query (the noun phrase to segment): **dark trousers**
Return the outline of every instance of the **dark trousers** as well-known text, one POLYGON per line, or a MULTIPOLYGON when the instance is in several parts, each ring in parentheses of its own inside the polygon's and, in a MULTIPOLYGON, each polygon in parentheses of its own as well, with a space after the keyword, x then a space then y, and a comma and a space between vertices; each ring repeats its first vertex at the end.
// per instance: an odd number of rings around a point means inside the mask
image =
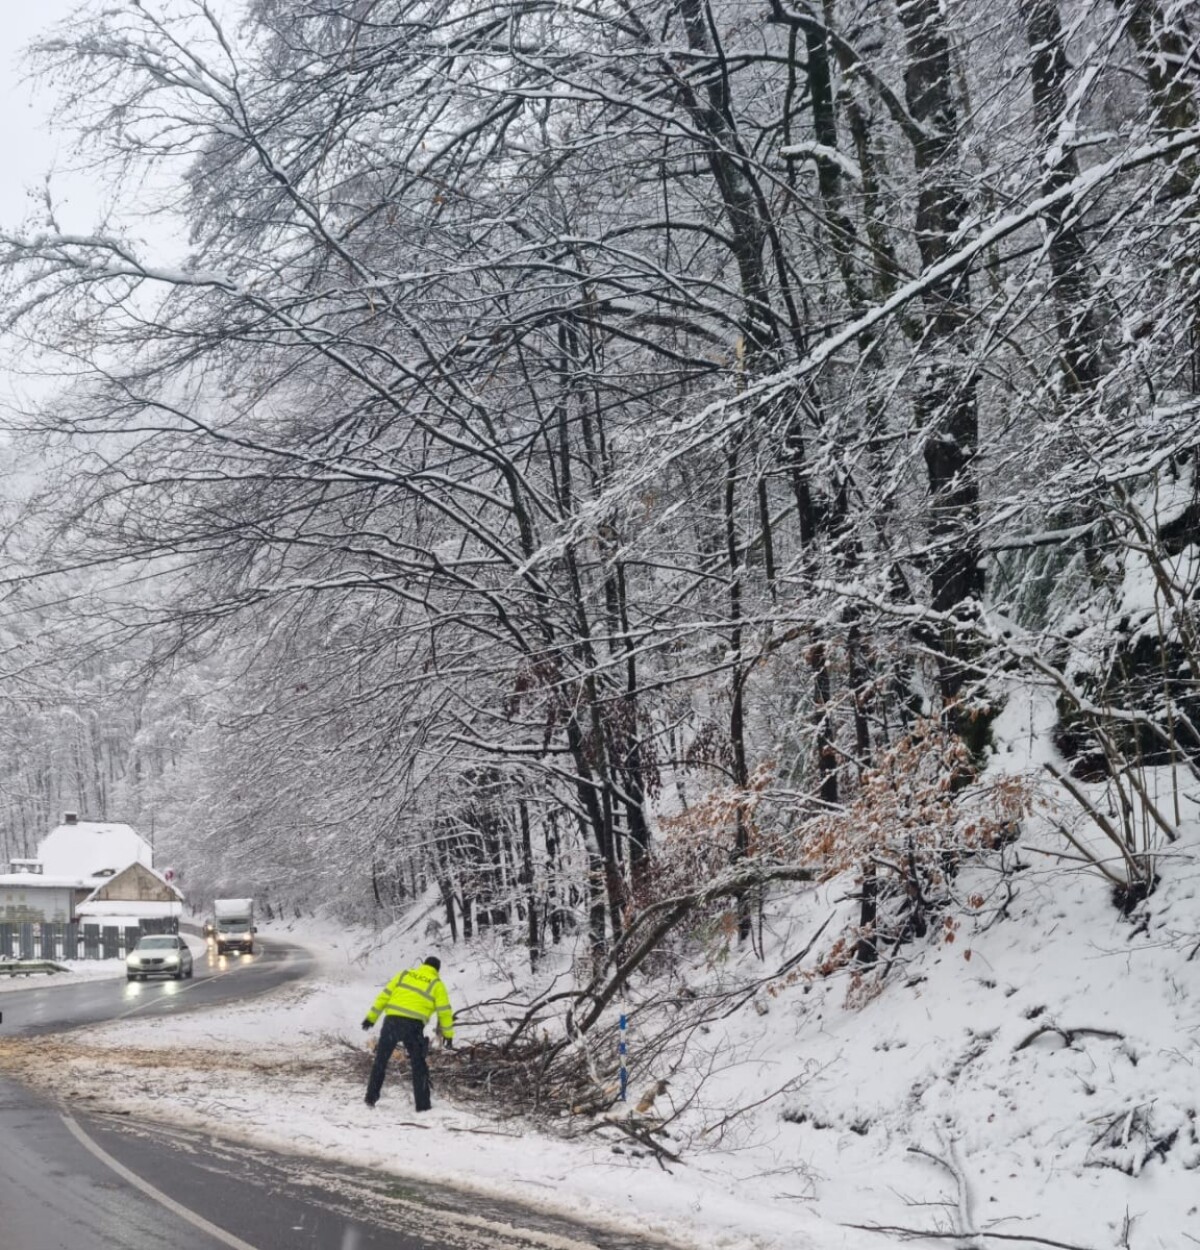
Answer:
POLYGON ((420 1021, 387 1014, 384 1020, 365 1099, 372 1104, 378 1100, 385 1076, 388 1063, 398 1044, 402 1044, 406 1050, 411 1070, 416 1111, 422 1111, 431 1109, 431 1095, 429 1073, 427 1062, 428 1042, 424 1033, 424 1024, 420 1021))

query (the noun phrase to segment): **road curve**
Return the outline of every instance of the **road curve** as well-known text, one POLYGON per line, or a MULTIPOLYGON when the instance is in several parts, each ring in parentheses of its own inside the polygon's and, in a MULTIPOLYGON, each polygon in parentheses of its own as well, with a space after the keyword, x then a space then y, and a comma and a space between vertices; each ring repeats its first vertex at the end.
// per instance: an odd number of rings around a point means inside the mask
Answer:
POLYGON ((194 978, 183 981, 157 980, 128 983, 125 978, 46 984, 44 978, 29 978, 30 988, 0 993, 0 1036, 30 1036, 142 1015, 168 1015, 249 999, 308 974, 313 964, 311 954, 299 947, 273 939, 261 941, 254 956, 218 956, 211 944, 204 955, 196 954, 194 978))
POLYGON ((0 1080, 0 1221, 4 1250, 167 1250, 212 1250, 221 1244, 185 1222, 165 1233, 162 1209, 130 1186, 118 1183, 112 1172, 70 1135, 56 1109, 11 1082, 0 1080))
POLYGON ((637 1236, 586 1228, 554 1216, 426 1184, 216 1140, 209 1136, 110 1116, 75 1115, 0 1078, 0 1243, 4 1250, 661 1250, 662 1244, 637 1236))
MULTIPOLYGON (((661 1250, 665 1243, 644 1236, 589 1228, 551 1214, 394 1176, 270 1151, 126 1117, 83 1113, 45 1099, 0 1077, 0 1250, 661 1250)), ((177 1013, 258 996, 307 973, 312 958, 298 947, 271 940, 250 958, 197 958, 194 980, 127 984, 123 978, 0 993, 0 1036, 38 1036, 110 1020, 177 1013)), ((419 1139, 397 1128, 396 1156, 421 1149, 419 1139)))

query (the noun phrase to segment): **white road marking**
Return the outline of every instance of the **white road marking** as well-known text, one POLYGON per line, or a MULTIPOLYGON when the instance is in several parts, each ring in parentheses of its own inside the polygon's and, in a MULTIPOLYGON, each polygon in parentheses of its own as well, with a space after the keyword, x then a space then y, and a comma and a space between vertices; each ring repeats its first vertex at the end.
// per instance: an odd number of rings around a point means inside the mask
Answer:
POLYGON ((168 1196, 119 1162, 109 1154, 85 1132, 73 1118, 63 1113, 61 1117, 71 1134, 93 1155, 119 1176, 155 1202, 232 1250, 257 1250, 254 1246, 213 1224, 168 1196))
MULTIPOLYGON (((182 981, 163 982, 175 986, 176 994, 180 994, 203 987, 206 984, 239 972, 252 971, 260 966, 258 959, 248 966, 236 965, 221 969, 198 979, 190 978, 185 985, 182 981)), ((158 995, 152 998, 148 998, 129 1009, 109 1018, 112 1021, 121 1020, 148 1008, 161 1005, 165 1000, 165 995, 158 995)), ((254 994, 241 996, 239 1001, 247 1001, 271 990, 265 990, 254 994)), ((285 950, 283 962, 287 962, 287 954, 285 950)), ((150 982, 141 982, 148 987, 150 982)))
MULTIPOLYGON (((157 1006, 168 1000, 165 995, 157 995, 152 998, 148 997, 131 1008, 108 1018, 112 1021, 124 1019, 131 1015, 150 1007, 157 1006)), ((176 994, 182 994, 191 989, 195 989, 209 981, 213 981, 229 974, 232 970, 215 973, 208 977, 202 977, 198 982, 193 978, 186 984, 176 981, 162 983, 173 985, 176 994)), ((150 982, 143 982, 148 988, 150 982)))

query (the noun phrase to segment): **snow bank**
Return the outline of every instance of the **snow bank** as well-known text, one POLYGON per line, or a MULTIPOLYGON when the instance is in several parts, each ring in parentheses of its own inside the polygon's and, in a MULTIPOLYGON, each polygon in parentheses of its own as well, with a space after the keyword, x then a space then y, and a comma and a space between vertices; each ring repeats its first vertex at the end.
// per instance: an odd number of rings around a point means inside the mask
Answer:
MULTIPOLYGON (((406 1071, 396 1060, 377 1108, 363 1106, 363 1081, 351 1071, 346 1056, 368 1044, 358 1025, 382 983, 401 967, 433 951, 404 933, 389 943, 327 924, 262 925, 261 937, 304 942, 319 959, 316 978, 244 1004, 173 1018, 144 1018, 78 1031, 72 1035, 67 1094, 95 1107, 118 1105, 128 1110, 274 1147, 447 1183, 612 1226, 632 1228, 688 1246, 743 1250, 785 1246, 792 1250, 877 1250, 875 1238, 829 1227, 807 1209, 806 1193, 764 1204, 758 1193, 732 1186, 720 1159, 697 1159, 669 1172, 606 1141, 569 1141, 534 1134, 521 1124, 491 1119, 476 1108, 450 1105, 437 1094, 437 1051, 432 1056, 435 1111, 416 1118, 406 1071), (97 1068, 111 1074, 123 1065, 138 1073, 138 1080, 95 1082, 97 1068), (410 1135, 419 1139, 419 1151, 401 1143, 410 1135)), ((476 952, 443 950, 443 975, 459 1008, 494 997, 512 971, 479 948, 476 952)), ((46 1072, 61 1071, 52 1039, 33 1054, 46 1072)))
MULTIPOLYGON (((686 964, 634 981, 628 1002, 680 1014, 679 1044, 649 1075, 667 1082, 653 1110, 669 1121, 668 1146, 684 1160, 666 1167, 582 1126, 567 1142, 447 1100, 437 1092, 439 1054, 434 1053, 435 1110, 418 1120, 398 1061, 375 1111, 362 1106, 363 1014, 388 976, 429 953, 440 953, 464 1042, 512 1012, 505 997, 528 998, 531 981, 522 953, 487 944, 440 950, 429 933, 429 905, 376 938, 318 922, 263 925, 263 939, 283 937, 312 947, 320 964, 314 979, 246 1004, 175 1018, 141 1018, 72 1034, 70 1070, 76 1096, 120 1099, 125 1108, 282 1148, 449 1182, 651 1232, 688 1246, 785 1250, 885 1250, 895 1239, 852 1225, 928 1231, 950 1238, 963 1228, 1098 1250, 1178 1250, 1200 1236, 1200 1084, 1200 977, 1196 803, 1185 798, 1184 836, 1161 862, 1161 884, 1142 911, 1123 918, 1098 877, 1053 857, 1062 844, 1036 821, 1008 855, 1009 875, 984 862, 961 872, 958 893, 985 900, 944 940, 903 950, 878 995, 848 994, 851 978, 817 979, 782 969, 832 914, 826 941, 853 909, 845 879, 776 899, 765 914, 763 960, 710 944, 686 964), (737 986, 742 999, 694 1028, 690 1007, 737 986), (93 1071, 123 1065, 155 1071, 153 1080, 96 1083, 93 1071)), ((1023 769, 1039 759, 1040 715, 1027 709, 1009 717, 998 767, 1023 769)), ((571 975, 570 951, 546 963, 539 983, 571 975)), ((636 1024, 628 1037, 635 1064, 645 1039, 636 1024)))
POLYGON ((125 965, 123 960, 91 960, 87 961, 54 961, 67 969, 67 973, 41 974, 26 976, 0 975, 0 994, 13 991, 56 988, 78 984, 82 980, 99 980, 125 977, 125 965))

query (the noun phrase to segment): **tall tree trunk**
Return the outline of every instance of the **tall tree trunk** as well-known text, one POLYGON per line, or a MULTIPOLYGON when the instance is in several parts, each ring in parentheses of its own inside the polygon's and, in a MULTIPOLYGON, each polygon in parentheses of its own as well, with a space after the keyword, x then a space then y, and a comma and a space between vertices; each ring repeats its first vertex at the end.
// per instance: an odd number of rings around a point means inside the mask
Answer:
MULTIPOLYGON (((969 277, 965 271, 931 281, 924 295, 926 358, 917 409, 922 428, 932 518, 930 532, 935 549, 930 573, 932 609, 951 615, 979 598, 984 588, 979 534, 978 419, 975 370, 971 358, 971 303, 969 277)), ((964 213, 956 105, 951 91, 954 77, 941 3, 937 0, 897 0, 897 12, 906 37, 905 97, 909 112, 920 128, 912 138, 919 186, 916 219, 917 244, 924 270, 929 271, 947 256, 963 222, 964 213)), ((969 728, 957 705, 967 677, 969 652, 951 623, 935 632, 940 652, 939 683, 947 720, 960 734, 969 728)))
MULTIPOLYGON (((1190 37, 1180 16, 1169 22, 1159 0, 1118 0, 1119 6, 1128 10, 1128 31, 1145 69, 1149 97, 1157 129, 1165 136, 1196 127, 1199 113, 1193 80, 1194 73, 1194 38, 1190 37)), ((1196 158, 1189 157, 1179 163, 1170 182, 1170 192, 1176 196, 1191 193, 1198 171, 1196 158)))
MULTIPOLYGON (((1170 23, 1159 0, 1118 0, 1129 5, 1128 31, 1145 69, 1149 100, 1157 131, 1165 136, 1196 128, 1200 120, 1195 81, 1195 44, 1180 11, 1170 23)), ((1183 287, 1190 295, 1188 346, 1191 358, 1190 385, 1193 392, 1200 392, 1200 292, 1197 288, 1200 277, 1200 258, 1193 242, 1183 251, 1183 287)), ((1193 229, 1200 215, 1200 205, 1197 201, 1197 182, 1200 177, 1200 160, 1193 154, 1177 161, 1166 188, 1172 198, 1194 197, 1185 213, 1184 228, 1193 229)))
MULTIPOLYGON (((1100 375, 1100 331, 1091 301, 1091 292, 1085 269, 1087 254, 1078 220, 1068 209, 1056 206, 1045 217, 1050 234, 1049 257, 1054 283, 1057 329, 1061 351, 1063 386, 1067 394, 1092 391, 1100 375)), ((1059 0, 1021 0, 1031 58, 1030 67, 1037 139, 1045 169, 1043 192, 1050 194, 1078 177, 1080 170, 1075 150, 1065 140, 1069 132, 1068 102, 1065 84, 1070 68, 1064 45, 1059 0)))

